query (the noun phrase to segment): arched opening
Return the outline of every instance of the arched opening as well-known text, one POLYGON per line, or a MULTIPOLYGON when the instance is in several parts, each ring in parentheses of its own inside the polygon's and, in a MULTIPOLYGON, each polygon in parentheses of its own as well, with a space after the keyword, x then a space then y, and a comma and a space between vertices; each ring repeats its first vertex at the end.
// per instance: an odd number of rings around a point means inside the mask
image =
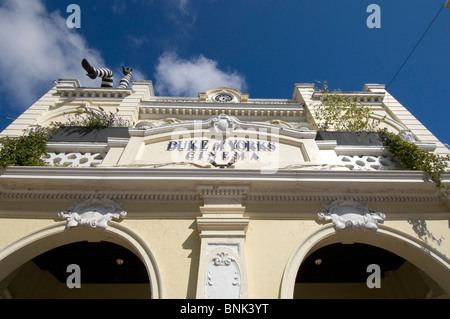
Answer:
POLYGON ((294 298, 337 298, 341 299, 369 298, 392 299, 399 298, 403 299, 407 298, 418 299, 438 297, 442 297, 442 291, 435 282, 418 268, 403 258, 387 250, 371 245, 359 243, 348 244, 334 243, 318 249, 310 253, 302 263, 297 274, 294 293, 294 298))
POLYGON ((133 252, 122 246, 114 243, 105 241, 97 242, 80 241, 59 246, 43 253, 33 258, 16 270, 8 280, 8 284, 5 288, 9 297, 22 299, 27 298, 116 298, 150 298, 149 279, 145 266, 142 262, 133 252))
POLYGON ((291 255, 287 263, 280 288, 280 297, 284 299, 297 298, 423 298, 450 298, 450 261, 446 256, 419 239, 393 228, 381 224, 376 232, 358 231, 336 231, 331 222, 317 229, 299 243, 291 255), (378 264, 380 272, 381 288, 371 288, 365 283, 370 276, 374 274, 374 270, 366 268, 371 264, 378 264), (332 265, 334 258, 335 264, 329 268, 326 275, 318 272, 315 277, 311 274, 314 269, 309 269, 309 280, 304 278, 308 273, 308 267, 320 267, 328 264, 332 265), (354 275, 354 267, 358 267, 359 276, 354 275), (303 289, 309 285, 308 293, 303 289), (359 282, 351 283, 359 277, 359 282), (394 286, 387 291, 388 285, 394 286), (340 273, 342 276, 332 278, 340 273), (320 276, 323 282, 318 282, 320 276))
POLYGON ((150 249, 142 238, 129 229, 117 223, 111 223, 107 228, 102 230, 85 227, 79 227, 68 230, 65 226, 65 221, 35 231, 11 243, 0 250, 0 298, 142 298, 162 298, 162 283, 157 263, 150 249), (81 288, 69 288, 67 282, 75 283, 79 277, 81 288), (75 265, 75 268, 68 268, 69 265, 75 265), (76 266, 79 266, 77 274, 76 266))

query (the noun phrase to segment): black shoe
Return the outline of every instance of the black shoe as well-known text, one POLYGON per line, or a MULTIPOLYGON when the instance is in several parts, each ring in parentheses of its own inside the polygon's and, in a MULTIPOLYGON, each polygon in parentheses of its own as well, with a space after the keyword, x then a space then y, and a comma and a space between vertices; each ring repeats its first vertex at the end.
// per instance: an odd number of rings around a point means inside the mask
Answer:
POLYGON ((95 79, 97 76, 95 70, 89 63, 86 59, 83 59, 81 65, 82 63, 82 67, 86 70, 87 74, 87 76, 91 78, 91 79, 95 79))
POLYGON ((123 70, 123 74, 126 75, 130 74, 132 72, 132 68, 130 67, 125 69, 124 65, 123 67, 122 65, 123 70))

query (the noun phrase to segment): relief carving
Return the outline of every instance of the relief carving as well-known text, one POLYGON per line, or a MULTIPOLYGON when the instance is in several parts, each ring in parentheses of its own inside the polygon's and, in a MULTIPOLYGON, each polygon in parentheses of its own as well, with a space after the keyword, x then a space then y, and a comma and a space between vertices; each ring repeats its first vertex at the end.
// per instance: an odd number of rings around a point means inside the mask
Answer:
POLYGON ((385 214, 371 210, 364 204, 350 200, 337 200, 325 207, 318 214, 319 220, 331 221, 335 226, 336 230, 365 230, 369 229, 374 231, 378 230, 378 224, 384 222, 385 214))
POLYGON ((60 212, 58 216, 68 221, 66 226, 68 229, 79 226, 85 226, 93 228, 106 228, 111 220, 118 220, 124 218, 127 214, 127 212, 123 211, 122 207, 113 201, 105 198, 91 198, 76 205, 68 210, 68 212, 60 212))
POLYGON ((224 252, 217 253, 217 257, 213 258, 207 268, 205 280, 205 297, 208 299, 236 299, 240 298, 241 290, 241 274, 239 266, 236 260, 224 252))

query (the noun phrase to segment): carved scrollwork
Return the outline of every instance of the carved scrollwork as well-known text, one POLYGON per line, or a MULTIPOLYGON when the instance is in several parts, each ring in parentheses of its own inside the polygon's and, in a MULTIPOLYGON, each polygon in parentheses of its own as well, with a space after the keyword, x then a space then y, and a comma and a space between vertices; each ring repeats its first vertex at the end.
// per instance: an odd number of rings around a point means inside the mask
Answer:
POLYGON ((214 258, 213 261, 215 266, 229 266, 234 259, 224 252, 217 254, 217 257, 214 258))
POLYGON ((123 218, 127 215, 127 211, 123 211, 122 207, 113 201, 105 198, 92 198, 75 205, 77 206, 72 207, 66 212, 57 213, 59 217, 67 220, 67 228, 71 228, 79 226, 85 226, 93 228, 106 228, 111 220, 118 220, 123 218))
POLYGON ((318 214, 319 220, 331 221, 335 226, 336 230, 365 230, 369 229, 374 231, 378 230, 378 224, 384 222, 385 214, 378 212, 369 209, 367 205, 351 200, 337 200, 322 209, 318 214))
POLYGON ((212 118, 211 125, 210 123, 211 126, 218 135, 224 135, 228 134, 233 131, 236 127, 236 119, 233 117, 229 116, 225 114, 220 114, 219 116, 212 118))

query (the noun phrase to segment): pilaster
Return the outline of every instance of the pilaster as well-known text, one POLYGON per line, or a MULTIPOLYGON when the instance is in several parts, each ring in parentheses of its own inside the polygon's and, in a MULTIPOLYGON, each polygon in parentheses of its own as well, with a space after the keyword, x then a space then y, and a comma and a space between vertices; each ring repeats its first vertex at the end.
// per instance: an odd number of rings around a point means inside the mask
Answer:
POLYGON ((247 193, 248 187, 243 185, 203 185, 198 187, 198 192, 204 203, 200 208, 201 216, 197 218, 197 225, 199 230, 201 241, 198 278, 197 283, 197 299, 233 299, 248 298, 248 288, 246 262, 245 239, 249 218, 244 216, 245 207, 241 204, 247 193))

